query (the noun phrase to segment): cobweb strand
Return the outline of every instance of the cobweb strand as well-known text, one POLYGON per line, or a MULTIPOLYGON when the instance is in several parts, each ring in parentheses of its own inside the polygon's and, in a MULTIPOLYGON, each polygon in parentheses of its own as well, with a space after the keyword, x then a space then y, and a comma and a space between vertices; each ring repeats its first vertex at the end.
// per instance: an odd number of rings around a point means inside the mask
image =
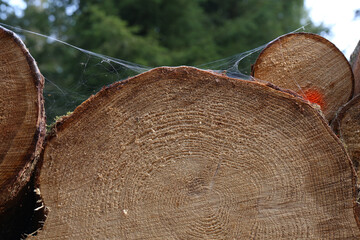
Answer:
MULTIPOLYGON (((48 44, 58 44, 66 48, 59 47, 64 51, 77 51, 78 53, 71 53, 71 57, 77 57, 78 64, 67 69, 63 62, 57 63, 60 70, 49 72, 41 67, 43 63, 39 63, 39 67, 45 78, 45 83, 44 94, 47 119, 47 123, 51 124, 57 116, 64 115, 68 112, 73 110, 89 97, 97 92, 102 88, 117 81, 121 81, 152 69, 152 67, 145 66, 131 62, 97 53, 78 47, 69 43, 50 36, 2 23, 0 25, 10 29, 19 34, 27 34, 26 36, 34 36, 43 39, 48 44), (66 71, 70 71, 68 75, 66 71)), ((195 66, 200 69, 209 70, 220 73, 225 74, 230 77, 248 80, 252 80, 251 73, 251 66, 255 61, 260 53, 269 43, 263 45, 251 50, 231 56, 226 58, 195 66)), ((301 30, 306 30, 304 26, 292 32, 298 32, 301 30)), ((25 43, 28 38, 23 36, 25 43)))

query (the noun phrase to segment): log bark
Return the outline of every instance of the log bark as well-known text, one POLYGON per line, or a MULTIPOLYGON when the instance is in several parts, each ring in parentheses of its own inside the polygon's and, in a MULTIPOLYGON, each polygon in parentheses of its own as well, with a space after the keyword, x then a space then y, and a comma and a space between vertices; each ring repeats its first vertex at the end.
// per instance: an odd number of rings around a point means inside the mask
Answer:
POLYGON ((20 196, 18 196, 22 189, 29 181, 40 153, 45 135, 45 121, 43 97, 43 91, 44 79, 40 73, 35 61, 32 57, 19 37, 12 32, 4 28, 0 27, 0 136, 1 140, 0 145, 0 214, 4 213, 7 209, 14 206, 18 201, 20 196))
POLYGON ((355 85, 354 90, 354 96, 358 96, 356 95, 360 94, 360 54, 359 56, 360 48, 360 41, 359 41, 350 58, 350 63, 353 71, 354 77, 354 81, 355 85))
POLYGON ((350 161, 341 143, 317 111, 300 97, 275 89, 264 84, 236 79, 189 67, 165 68, 155 69, 104 89, 81 105, 70 115, 57 122, 54 130, 48 139, 41 159, 42 165, 38 180, 42 197, 48 212, 44 226, 33 239, 250 239, 360 239, 358 220, 353 213, 359 209, 355 202, 355 175, 350 161))
POLYGON ((344 144, 348 152, 353 163, 355 169, 358 175, 360 174, 360 170, 359 166, 360 162, 360 95, 358 95, 347 103, 339 112, 336 117, 331 124, 334 131, 340 138, 344 144))
POLYGON ((320 36, 308 33, 293 33, 280 37, 268 45, 260 54, 253 67, 252 75, 256 78, 270 82, 284 89, 290 89, 298 93, 311 102, 319 105, 328 121, 332 120, 339 108, 352 98, 354 86, 354 79, 350 65, 344 55, 331 42, 320 36))

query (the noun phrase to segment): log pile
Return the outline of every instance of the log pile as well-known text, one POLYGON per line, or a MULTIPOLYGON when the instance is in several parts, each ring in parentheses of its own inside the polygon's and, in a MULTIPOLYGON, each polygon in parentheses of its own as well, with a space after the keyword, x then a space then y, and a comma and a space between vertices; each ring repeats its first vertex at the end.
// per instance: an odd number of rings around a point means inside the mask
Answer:
MULTIPOLYGON (((44 206, 45 222, 41 229, 29 235, 27 239, 360 239, 360 211, 357 201, 356 146, 356 136, 345 138, 343 132, 360 132, 357 97, 345 104, 353 95, 354 81, 350 65, 338 49, 318 35, 300 33, 281 37, 269 45, 260 55, 253 68, 254 81, 231 78, 211 71, 187 67, 161 67, 106 87, 76 108, 72 114, 61 118, 47 135, 37 166, 33 187, 41 196, 44 206), (330 120, 335 133, 329 125, 330 120)), ((11 88, 5 101, 12 101, 11 88)), ((13 77, 25 82, 29 77, 13 77)), ((1 56, 5 63, 10 56, 1 56)), ((35 157, 41 151, 33 151, 35 157)))

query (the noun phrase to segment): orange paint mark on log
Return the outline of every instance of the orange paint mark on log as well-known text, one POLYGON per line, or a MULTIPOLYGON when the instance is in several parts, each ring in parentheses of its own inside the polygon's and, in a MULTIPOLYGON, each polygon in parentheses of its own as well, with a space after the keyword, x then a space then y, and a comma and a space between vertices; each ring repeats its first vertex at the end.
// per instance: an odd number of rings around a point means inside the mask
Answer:
POLYGON ((305 99, 312 103, 318 104, 321 107, 322 111, 325 105, 324 98, 323 94, 318 91, 314 89, 308 89, 302 92, 304 93, 302 94, 305 99))

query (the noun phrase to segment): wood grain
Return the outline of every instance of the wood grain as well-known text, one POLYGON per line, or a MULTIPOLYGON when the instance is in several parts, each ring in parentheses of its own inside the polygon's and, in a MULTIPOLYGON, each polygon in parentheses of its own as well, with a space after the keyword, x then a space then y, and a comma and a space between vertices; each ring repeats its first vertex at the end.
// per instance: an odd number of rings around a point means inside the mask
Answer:
POLYGON ((355 176, 350 160, 341 144, 316 109, 296 95, 292 95, 259 83, 230 78, 190 67, 164 68, 155 69, 104 89, 78 107, 73 114, 59 121, 48 140, 43 155, 41 171, 38 182, 43 200, 48 211, 44 227, 33 239, 347 239, 356 239, 360 237, 360 232, 353 212, 358 209, 355 200, 355 176))
POLYGON ((352 98, 354 87, 354 79, 350 65, 346 58, 336 46, 324 38, 318 35, 307 33, 292 33, 280 37, 269 44, 260 54, 253 67, 252 75, 258 79, 268 81, 284 89, 291 89, 311 102, 319 105, 327 120, 331 122, 339 108, 352 98))
POLYGON ((0 139, 0 214, 11 206, 21 190, 28 182, 33 171, 38 157, 42 148, 42 144, 45 136, 45 125, 44 104, 42 95, 43 91, 44 80, 37 67, 35 61, 31 56, 19 37, 12 32, 4 28, 0 27, 0 139))
POLYGON ((360 174, 360 95, 358 95, 355 97, 345 105, 343 107, 339 112, 336 117, 333 121, 331 125, 335 132, 340 138, 344 144, 352 160, 355 169, 358 175, 360 174))

